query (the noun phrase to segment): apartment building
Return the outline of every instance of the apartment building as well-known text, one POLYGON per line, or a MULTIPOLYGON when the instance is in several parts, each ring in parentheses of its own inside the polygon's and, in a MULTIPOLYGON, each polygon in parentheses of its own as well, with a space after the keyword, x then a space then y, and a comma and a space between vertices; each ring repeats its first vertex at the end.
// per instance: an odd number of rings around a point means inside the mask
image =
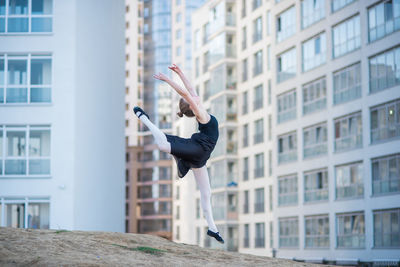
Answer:
POLYGON ((124 1, 75 1, 31 0, 21 1, 5 0, 0 2, 0 226, 26 228, 112 231, 123 232, 124 177, 123 102, 124 64, 123 60, 124 38, 123 23, 124 1))
POLYGON ((159 151, 149 130, 137 118, 132 111, 135 105, 141 106, 148 114, 153 122, 166 133, 172 133, 171 106, 171 92, 167 86, 161 82, 153 79, 152 74, 160 72, 168 72, 167 66, 171 63, 171 1, 141 1, 125 0, 126 13, 125 17, 126 21, 126 97, 125 101, 126 171, 126 211, 125 228, 126 232, 155 234, 170 239, 172 238, 172 161, 170 155, 159 151))
MULTIPOLYGON (((400 250, 400 185, 400 143, 399 139, 400 107, 399 79, 400 53, 400 1, 321 0, 241 1, 215 0, 207 2, 192 15, 193 41, 193 78, 208 109, 220 122, 220 140, 209 162, 213 199, 214 216, 227 243, 224 248, 240 252, 310 261, 339 263, 378 262, 385 260, 399 261, 400 250)), ((196 226, 191 230, 197 234, 196 242, 200 245, 222 247, 205 239, 204 223, 198 205, 191 208, 196 210, 196 226)))

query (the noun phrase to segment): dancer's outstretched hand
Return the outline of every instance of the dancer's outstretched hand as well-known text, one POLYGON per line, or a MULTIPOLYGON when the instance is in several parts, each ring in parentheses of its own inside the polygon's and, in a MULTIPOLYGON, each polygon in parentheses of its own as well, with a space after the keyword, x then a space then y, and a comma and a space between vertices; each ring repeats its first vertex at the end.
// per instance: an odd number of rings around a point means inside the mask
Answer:
POLYGON ((168 68, 177 73, 178 74, 182 73, 181 72, 180 68, 175 64, 173 64, 168 67, 168 68))
POLYGON ((153 78, 163 81, 168 81, 169 79, 166 75, 162 73, 157 73, 159 74, 155 74, 154 73, 153 78))

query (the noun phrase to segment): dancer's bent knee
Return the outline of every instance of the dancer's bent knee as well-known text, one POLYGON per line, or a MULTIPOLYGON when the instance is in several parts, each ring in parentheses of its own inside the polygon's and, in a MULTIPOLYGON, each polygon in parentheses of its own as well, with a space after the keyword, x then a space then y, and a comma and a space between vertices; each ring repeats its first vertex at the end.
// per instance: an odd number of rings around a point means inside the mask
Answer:
POLYGON ((171 146, 169 142, 163 142, 158 144, 157 144, 160 151, 168 153, 171 153, 171 146))

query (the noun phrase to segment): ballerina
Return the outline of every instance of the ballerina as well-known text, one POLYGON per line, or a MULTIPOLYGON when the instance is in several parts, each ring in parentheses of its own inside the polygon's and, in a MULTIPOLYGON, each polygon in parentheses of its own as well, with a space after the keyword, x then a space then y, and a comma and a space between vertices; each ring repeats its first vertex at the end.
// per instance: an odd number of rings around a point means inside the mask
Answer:
POLYGON ((192 170, 200 191, 200 197, 202 209, 208 225, 207 235, 213 237, 221 243, 225 243, 219 232, 214 222, 211 206, 211 191, 206 163, 216 145, 219 135, 217 119, 206 111, 201 102, 200 98, 178 66, 174 64, 168 67, 177 74, 181 79, 186 89, 184 89, 165 75, 161 73, 153 76, 154 78, 168 83, 181 97, 179 104, 180 111, 176 114, 181 117, 184 115, 188 117, 195 117, 198 123, 199 132, 192 134, 191 138, 184 138, 164 133, 151 122, 148 115, 139 107, 134 107, 134 112, 143 123, 148 127, 152 134, 159 149, 164 152, 169 153, 173 156, 177 164, 178 175, 181 179, 186 175, 189 170, 192 170))

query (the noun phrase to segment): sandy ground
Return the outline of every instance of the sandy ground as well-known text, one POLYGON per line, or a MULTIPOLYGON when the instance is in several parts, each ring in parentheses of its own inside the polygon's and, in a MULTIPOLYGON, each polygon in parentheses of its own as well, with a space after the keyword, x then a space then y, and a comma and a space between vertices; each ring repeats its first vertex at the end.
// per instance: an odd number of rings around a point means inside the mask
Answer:
POLYGON ((159 237, 150 235, 107 232, 68 231, 50 230, 20 229, 0 227, 0 266, 186 266, 288 266, 318 266, 318 265, 244 254, 219 250, 202 248, 194 245, 175 243, 159 237), (138 247, 148 247, 160 250, 151 252, 138 250, 138 247))

